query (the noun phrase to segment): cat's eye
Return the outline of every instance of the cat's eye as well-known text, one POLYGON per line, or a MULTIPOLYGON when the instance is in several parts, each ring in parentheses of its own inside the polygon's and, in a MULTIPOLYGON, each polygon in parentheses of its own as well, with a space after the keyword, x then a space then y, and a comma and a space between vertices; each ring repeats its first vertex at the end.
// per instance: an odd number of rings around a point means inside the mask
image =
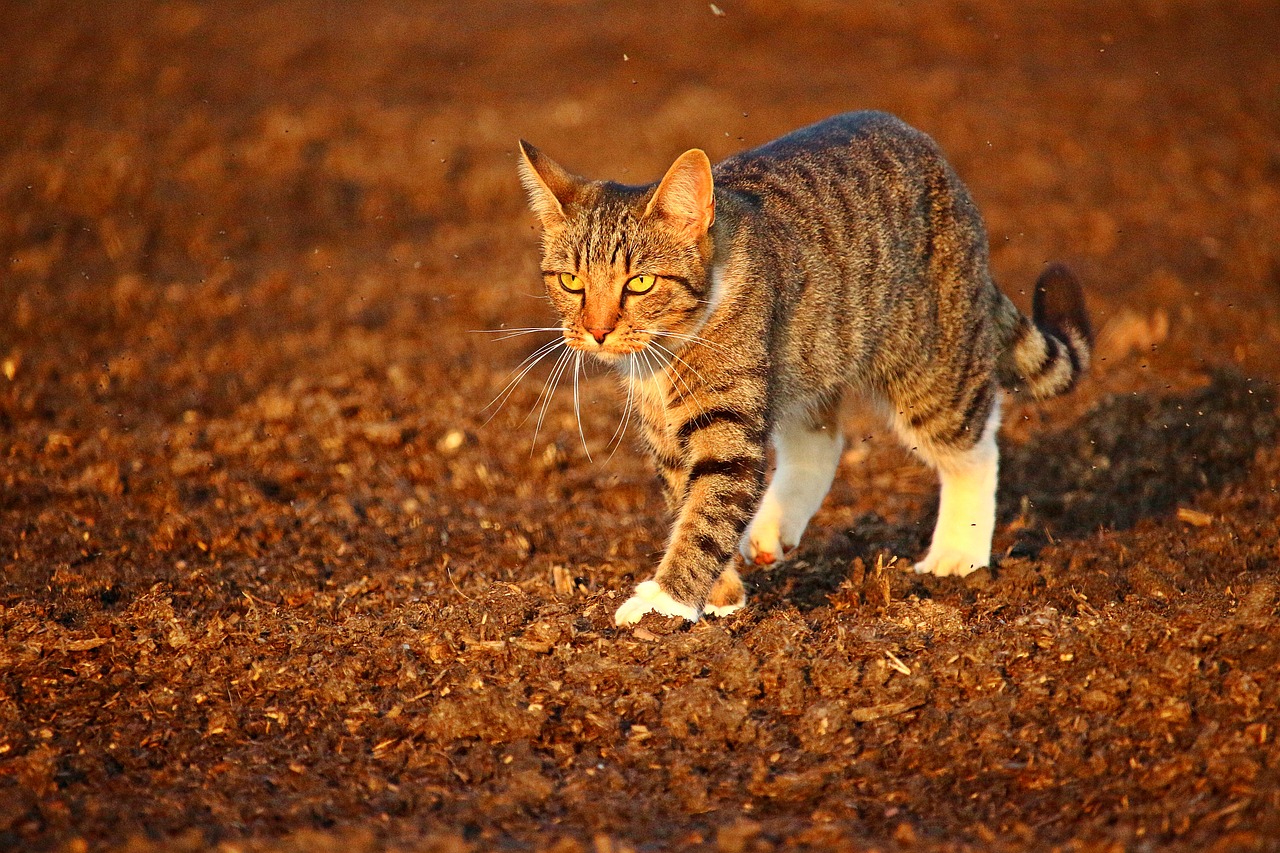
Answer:
POLYGON ((570 273, 565 272, 558 275, 560 286, 565 290, 572 293, 580 293, 585 289, 585 285, 579 277, 570 273))
POLYGON ((627 291, 634 294, 642 294, 647 292, 652 289, 656 281, 656 277, 649 274, 639 274, 629 279, 626 284, 627 291))

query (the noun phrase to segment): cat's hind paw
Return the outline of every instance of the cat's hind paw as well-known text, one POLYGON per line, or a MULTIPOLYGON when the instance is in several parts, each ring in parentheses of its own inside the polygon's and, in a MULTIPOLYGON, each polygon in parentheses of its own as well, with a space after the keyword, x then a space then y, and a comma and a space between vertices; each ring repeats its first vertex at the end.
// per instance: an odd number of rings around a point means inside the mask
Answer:
POLYGON ((736 602, 724 605, 720 605, 708 604, 704 609, 704 615, 712 616, 719 618, 726 617, 744 608, 746 603, 745 597, 736 602))
POLYGON ((767 544, 758 544, 753 541, 748 541, 741 550, 744 558, 748 563, 758 566, 769 566, 786 560, 794 549, 795 545, 785 545, 777 541, 767 544))
POLYGON ((944 548, 940 549, 931 549, 925 557, 914 565, 914 571, 918 574, 932 574, 936 576, 949 576, 964 577, 981 568, 988 567, 990 560, 989 554, 969 553, 958 549, 944 548))
POLYGON ((754 565, 767 566, 784 560, 795 547, 795 543, 787 544, 783 542, 779 527, 775 520, 757 518, 749 528, 740 545, 740 552, 747 563, 754 565))
POLYGON ((780 537, 780 520, 781 508, 774 502, 765 500, 758 509, 740 543, 740 552, 746 563, 754 565, 771 565, 783 558, 783 548, 780 537))
POLYGON ((730 566, 724 570, 718 578, 709 594, 707 603, 704 608, 704 614, 719 617, 727 616, 743 608, 746 602, 745 588, 737 571, 730 566))
POLYGON ((698 609, 682 603, 676 600, 660 588, 656 581, 650 580, 639 584, 632 596, 619 607, 615 614, 614 621, 617 626, 622 627, 637 624, 648 612, 655 612, 661 615, 681 617, 691 622, 697 622, 701 614, 698 609))

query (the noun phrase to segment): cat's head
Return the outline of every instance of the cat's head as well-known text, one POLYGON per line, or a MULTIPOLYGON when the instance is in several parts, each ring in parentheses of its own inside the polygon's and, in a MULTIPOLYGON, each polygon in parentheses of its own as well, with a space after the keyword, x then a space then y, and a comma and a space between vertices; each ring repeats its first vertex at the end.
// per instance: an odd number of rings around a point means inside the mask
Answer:
POLYGON ((520 176, 543 228, 542 272, 548 294, 561 316, 564 337, 569 346, 613 363, 668 337, 666 347, 695 334, 706 317, 710 296, 711 228, 716 213, 710 162, 702 150, 690 150, 677 159, 659 183, 641 188, 587 180, 570 173, 530 145, 521 141, 520 176))

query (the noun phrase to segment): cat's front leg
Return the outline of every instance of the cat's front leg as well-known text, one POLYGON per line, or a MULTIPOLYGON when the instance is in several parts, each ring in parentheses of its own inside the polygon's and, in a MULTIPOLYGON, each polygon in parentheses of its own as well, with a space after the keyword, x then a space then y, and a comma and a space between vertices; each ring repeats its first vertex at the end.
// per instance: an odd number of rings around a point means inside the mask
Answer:
MULTIPOLYGON (((678 428, 686 448, 687 474, 682 505, 672 532, 670 544, 654 578, 639 585, 634 595, 618 609, 614 620, 619 626, 636 623, 649 611, 696 621, 703 612, 713 587, 734 554, 746 524, 760 501, 765 465, 764 428, 757 418, 731 410, 722 410, 709 417, 702 413, 678 428)), ((732 612, 741 602, 716 602, 716 612, 732 612)))
POLYGON ((677 517, 682 505, 689 473, 688 466, 678 443, 673 436, 667 434, 665 422, 652 423, 645 419, 645 435, 650 457, 661 480, 666 506, 672 518, 677 517))

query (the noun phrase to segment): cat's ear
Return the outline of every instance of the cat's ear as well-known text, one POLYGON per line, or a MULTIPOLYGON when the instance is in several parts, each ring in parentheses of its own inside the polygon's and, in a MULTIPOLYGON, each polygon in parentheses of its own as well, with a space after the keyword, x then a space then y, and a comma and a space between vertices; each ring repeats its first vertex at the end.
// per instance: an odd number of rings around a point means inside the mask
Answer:
POLYGON ((519 166, 520 179, 529 197, 530 206, 541 221, 544 228, 550 228, 563 223, 565 219, 564 207, 574 200, 580 185, 580 180, 523 139, 519 143, 521 155, 519 166))
POLYGON ((710 161, 701 149, 693 149, 681 155, 669 169, 655 191, 645 211, 645 216, 664 220, 685 237, 695 240, 703 238, 712 225, 715 215, 714 185, 710 161))

